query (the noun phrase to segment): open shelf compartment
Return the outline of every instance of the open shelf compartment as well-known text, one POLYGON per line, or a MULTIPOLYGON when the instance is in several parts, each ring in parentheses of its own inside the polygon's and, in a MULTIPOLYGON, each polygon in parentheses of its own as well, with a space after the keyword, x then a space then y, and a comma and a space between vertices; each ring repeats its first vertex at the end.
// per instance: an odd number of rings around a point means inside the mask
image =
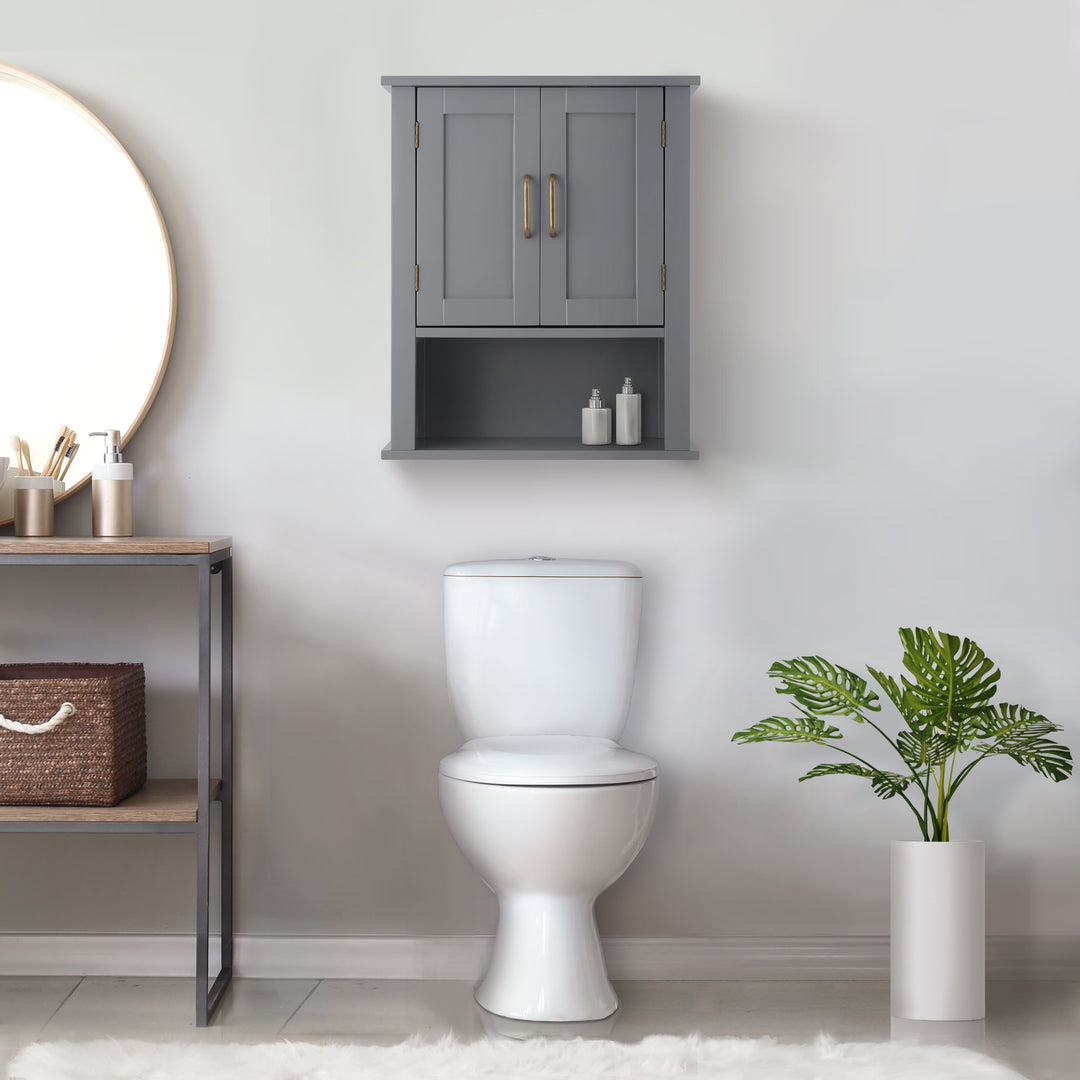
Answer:
POLYGON ((434 336, 416 338, 416 382, 415 447, 387 446, 383 458, 554 458, 595 459, 697 458, 695 449, 667 450, 664 440, 664 338, 656 335, 559 337, 555 338, 434 336), (581 409, 586 406, 592 389, 597 386, 611 411, 614 437, 615 396, 628 375, 642 398, 642 443, 631 446, 587 446, 581 443, 581 409))

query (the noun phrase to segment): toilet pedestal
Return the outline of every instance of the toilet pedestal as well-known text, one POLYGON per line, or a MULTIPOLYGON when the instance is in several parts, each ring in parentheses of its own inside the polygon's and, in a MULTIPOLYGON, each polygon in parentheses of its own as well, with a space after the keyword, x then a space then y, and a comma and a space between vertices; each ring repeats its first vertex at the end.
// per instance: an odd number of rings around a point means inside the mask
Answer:
POLYGON ((619 1002, 607 976, 593 909, 595 895, 562 896, 519 894, 500 898, 499 921, 489 970, 474 995, 479 1005, 497 1015, 532 1021, 569 1021, 598 1020, 613 1014, 619 1002))

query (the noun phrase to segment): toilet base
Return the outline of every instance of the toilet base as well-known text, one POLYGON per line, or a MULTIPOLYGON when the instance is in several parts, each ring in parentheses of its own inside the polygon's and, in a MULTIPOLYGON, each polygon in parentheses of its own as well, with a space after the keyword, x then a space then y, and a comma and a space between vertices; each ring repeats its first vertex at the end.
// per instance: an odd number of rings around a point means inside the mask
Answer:
POLYGON ((491 1014, 532 1021, 561 1022, 597 1020, 610 1016, 618 1007, 618 1001, 607 975, 593 909, 595 896, 558 896, 539 894, 501 895, 499 917, 490 967, 475 993, 477 1003, 491 1014))

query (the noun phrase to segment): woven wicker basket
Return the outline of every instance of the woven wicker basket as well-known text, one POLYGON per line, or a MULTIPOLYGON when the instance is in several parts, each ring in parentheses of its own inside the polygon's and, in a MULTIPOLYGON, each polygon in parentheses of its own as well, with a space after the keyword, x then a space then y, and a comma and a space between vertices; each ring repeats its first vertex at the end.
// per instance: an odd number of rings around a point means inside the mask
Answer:
POLYGON ((41 725, 57 715, 65 701, 74 705, 74 712, 52 729, 40 734, 0 729, 0 804, 113 806, 139 789, 146 782, 145 681, 143 664, 40 663, 36 664, 0 664, 0 715, 21 725, 41 725))

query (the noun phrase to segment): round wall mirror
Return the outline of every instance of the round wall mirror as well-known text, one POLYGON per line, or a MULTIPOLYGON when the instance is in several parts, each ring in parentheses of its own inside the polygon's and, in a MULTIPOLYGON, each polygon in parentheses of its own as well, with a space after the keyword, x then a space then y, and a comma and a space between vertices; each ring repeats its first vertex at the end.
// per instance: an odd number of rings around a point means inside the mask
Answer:
POLYGON ((176 305, 175 271, 167 232, 155 199, 136 165, 111 132, 81 104, 45 80, 0 63, 0 312, 0 458, 10 457, 7 481, 0 490, 0 525, 13 519, 13 476, 19 473, 13 439, 26 443, 33 472, 42 473, 54 453, 62 427, 72 430, 79 449, 62 463, 64 499, 87 482, 92 464, 102 459, 102 439, 90 439, 90 432, 118 428, 125 444, 144 417, 163 379, 173 335, 176 305))

